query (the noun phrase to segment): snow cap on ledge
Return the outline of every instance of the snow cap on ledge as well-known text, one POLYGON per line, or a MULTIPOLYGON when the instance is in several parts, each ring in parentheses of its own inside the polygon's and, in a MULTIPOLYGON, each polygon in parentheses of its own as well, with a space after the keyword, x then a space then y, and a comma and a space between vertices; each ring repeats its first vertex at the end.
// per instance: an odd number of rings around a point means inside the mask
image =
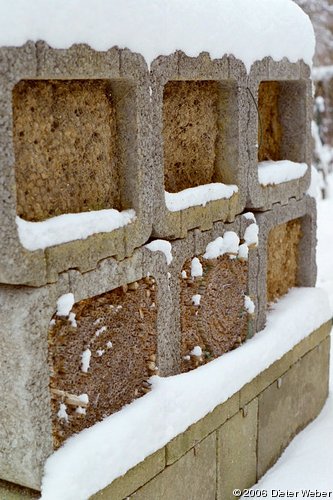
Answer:
POLYGON ((315 44, 314 31, 309 17, 291 0, 122 0, 47 0, 19 0, 15 2, 0 0, 0 46, 20 46, 29 40, 36 41, 40 39, 45 41, 54 48, 68 48, 75 43, 85 43, 97 50, 106 50, 116 45, 141 53, 149 65, 158 55, 168 55, 179 49, 193 57, 204 51, 209 53, 212 58, 219 58, 226 54, 231 54, 243 61, 248 71, 254 62, 268 56, 278 61, 286 57, 292 62, 303 59, 311 67, 315 44))

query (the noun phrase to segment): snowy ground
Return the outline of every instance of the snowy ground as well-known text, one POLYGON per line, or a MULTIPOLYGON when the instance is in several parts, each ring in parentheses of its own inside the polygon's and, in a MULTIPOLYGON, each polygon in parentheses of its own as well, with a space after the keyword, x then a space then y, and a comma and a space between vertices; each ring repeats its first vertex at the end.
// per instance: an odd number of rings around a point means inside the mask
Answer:
MULTIPOLYGON (((274 498, 277 494, 275 490, 299 492, 298 497, 304 497, 302 490, 307 489, 331 492, 333 498, 333 367, 330 374, 330 394, 327 402, 318 418, 295 438, 272 469, 265 475, 253 489, 258 490, 267 490, 267 498, 274 498)), ((333 175, 331 174, 330 182, 331 186, 331 198, 318 202, 318 245, 317 250, 318 276, 317 285, 325 289, 329 293, 331 309, 333 314, 333 261, 332 257, 333 237, 333 175)), ((333 356, 331 350, 331 368, 333 365, 333 356)))

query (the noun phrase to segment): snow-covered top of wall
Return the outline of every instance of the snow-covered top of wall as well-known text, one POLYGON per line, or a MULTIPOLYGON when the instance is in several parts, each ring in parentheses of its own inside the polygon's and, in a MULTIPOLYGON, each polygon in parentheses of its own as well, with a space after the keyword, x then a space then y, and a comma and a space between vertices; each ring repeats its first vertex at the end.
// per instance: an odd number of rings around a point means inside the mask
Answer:
POLYGON ((269 56, 278 61, 286 57, 292 62, 302 59, 311 66, 315 45, 315 38, 310 18, 291 0, 87 0, 17 0, 13 2, 6 0, 0 0, 0 46, 21 46, 28 40, 44 40, 54 48, 67 48, 76 43, 85 43, 97 50, 106 50, 116 45, 141 53, 149 65, 158 55, 167 55, 180 49, 190 56, 196 56, 203 51, 209 52, 212 58, 218 58, 226 54, 232 54, 243 61, 249 71, 253 62, 269 56))

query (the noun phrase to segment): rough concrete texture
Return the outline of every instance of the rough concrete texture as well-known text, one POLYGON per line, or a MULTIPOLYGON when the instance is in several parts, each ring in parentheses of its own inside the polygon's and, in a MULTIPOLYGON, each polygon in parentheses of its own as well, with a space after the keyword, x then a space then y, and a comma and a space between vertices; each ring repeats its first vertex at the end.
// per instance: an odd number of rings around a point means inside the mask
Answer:
MULTIPOLYGON (((3 424, 0 428, 0 478, 35 489, 39 489, 43 463, 53 449, 52 434, 52 409, 49 386, 52 373, 48 364, 48 355, 53 353, 48 344, 49 323, 56 311, 56 304, 59 297, 66 293, 73 293, 76 303, 90 304, 89 299, 141 280, 149 273, 156 281, 155 291, 157 316, 154 328, 157 338, 156 364, 162 376, 173 373, 178 357, 172 342, 174 328, 173 324, 172 303, 167 275, 167 267, 164 256, 144 248, 134 252, 132 257, 121 262, 111 259, 103 260, 96 270, 84 274, 74 271, 63 274, 58 282, 41 288, 15 287, 4 285, 0 288, 0 323, 3 327, 2 336, 2 348, 0 354, 1 379, 0 398, 2 402, 0 410, 0 420, 3 424)), ((89 381, 91 377, 88 372, 86 390, 78 384, 75 388, 75 377, 80 369, 80 361, 78 357, 75 342, 70 346, 64 334, 63 345, 69 346, 65 353, 58 344, 59 361, 63 362, 65 373, 73 374, 70 394, 78 395, 84 393, 89 393, 89 381)), ((99 361, 94 350, 92 362, 98 367, 99 361)), ((81 332, 79 319, 76 331, 76 336, 82 337, 81 332)), ((51 379, 51 387, 62 390, 66 386, 52 386, 55 380, 51 379)), ((129 295, 137 293, 130 285, 127 292, 129 295)), ((65 404, 67 399, 66 393, 63 397, 65 404)), ((105 307, 104 302, 101 306, 104 312, 105 307)), ((82 346, 78 348, 82 355, 82 346)), ((84 322, 90 321, 85 317, 84 322)))
POLYGON ((328 391, 328 370, 330 346, 330 338, 327 338, 302 358, 280 379, 281 383, 275 382, 259 395, 258 426, 258 464, 257 473, 258 479, 273 465, 293 437, 318 415, 327 397, 328 391))
POLYGON ((174 464, 168 467, 161 473, 135 493, 129 497, 138 500, 160 500, 164 499, 169 500, 173 499, 182 500, 216 500, 216 436, 214 432, 174 464))
POLYGON ((256 483, 257 447, 258 404, 258 403, 257 397, 224 424, 217 432, 217 500, 233 499, 234 495, 232 493, 234 489, 243 489, 248 488, 256 483))
POLYGON ((151 233, 152 189, 149 77, 147 65, 140 55, 114 48, 106 52, 94 51, 86 45, 74 45, 69 50, 51 49, 43 42, 29 43, 20 48, 0 48, 0 81, 2 92, 0 100, 1 132, 1 190, 0 194, 2 218, 0 251, 4 257, 0 265, 0 283, 40 286, 57 280, 59 273, 76 267, 83 272, 95 268, 100 260, 112 256, 120 259, 131 255, 135 248, 147 241, 151 233), (128 227, 57 246, 41 251, 27 252, 19 241, 15 219, 17 213, 31 220, 38 220, 61 213, 100 208, 134 208, 137 218, 128 227), (104 124, 99 123, 88 132, 90 117, 96 119, 97 114, 104 119, 104 124), (108 108, 105 88, 111 89, 112 106, 108 108), (92 182, 90 176, 98 164, 103 165, 98 170, 97 180, 92 182), (33 135, 33 142, 27 149, 26 134, 33 135), (73 174, 68 178, 68 164, 73 174), (56 188, 53 182, 56 175, 58 180, 56 188), (67 115, 65 124, 61 111, 67 115), (56 144, 61 140, 60 152, 56 144), (114 176, 110 176, 114 164, 114 176), (38 161, 38 169, 33 161, 38 161))
MULTIPOLYGON (((286 266, 294 271, 294 277, 290 283, 299 286, 314 286, 316 282, 316 204, 313 198, 306 196, 301 200, 297 201, 293 198, 286 207, 279 204, 274 205, 271 211, 257 213, 256 217, 259 228, 259 241, 258 254, 260 274, 258 281, 258 307, 256 331, 263 329, 266 322, 266 314, 269 300, 287 291, 284 285, 277 281, 279 273, 284 276, 286 266), (278 239, 270 249, 269 242, 270 235, 272 240, 277 230, 281 236, 281 229, 274 229, 280 226, 289 223, 299 219, 301 237, 297 246, 287 238, 289 247, 283 245, 283 249, 278 248, 278 239), (293 247, 295 251, 290 256, 289 253, 293 247), (296 265, 295 260, 296 252, 298 257, 296 265), (273 269, 269 269, 269 265, 274 266, 273 269), (268 275, 268 284, 266 279, 268 275)), ((296 234, 291 234, 293 241, 298 238, 298 231, 296 225, 296 234)))
POLYGON ((163 448, 148 457, 142 462, 129 471, 123 476, 112 482, 113 483, 91 497, 90 500, 115 500, 122 500, 138 489, 160 473, 165 467, 165 449, 163 448))
POLYGON ((312 91, 311 80, 303 62, 291 63, 285 59, 277 63, 270 58, 266 58, 261 61, 257 61, 252 67, 247 79, 242 85, 246 85, 249 98, 248 117, 247 121, 248 167, 247 207, 263 211, 268 210, 276 203, 287 204, 290 198, 301 199, 310 184, 310 170, 300 179, 290 181, 275 185, 261 186, 259 183, 257 166, 259 161, 272 160, 289 160, 295 162, 306 162, 310 167, 312 155, 311 134, 312 100, 312 91))
POLYGON ((12 287, 4 285, 0 287, 0 314, 1 334, 0 368, 1 374, 0 398, 2 402, 0 409, 0 478, 39 490, 42 472, 42 464, 52 451, 51 426, 51 412, 49 388, 48 346, 47 335, 50 320, 55 310, 57 298, 69 290, 68 276, 62 276, 57 284, 36 289, 25 287, 12 287))
POLYGON ((228 231, 234 231, 243 242, 245 228, 254 222, 242 216, 238 216, 233 224, 214 223, 213 229, 204 232, 197 230, 189 232, 188 237, 182 240, 177 240, 172 243, 173 259, 169 267, 171 275, 171 287, 173 293, 176 328, 175 346, 177 342, 181 354, 180 365, 182 371, 187 371, 208 362, 226 352, 237 347, 254 333, 255 315, 249 315, 245 309, 244 300, 244 295, 248 295, 257 305, 257 286, 258 276, 256 248, 250 249, 248 261, 244 262, 238 259, 234 259, 227 255, 214 259, 202 259, 208 244, 228 231), (191 264, 194 257, 198 258, 203 268, 203 276, 191 277, 191 264), (202 350, 202 356, 195 356, 190 354, 194 346, 200 346, 202 350), (200 295, 200 305, 193 304, 193 299, 195 295, 200 295), (222 315, 221 310, 227 312, 222 315))
POLYGON ((180 51, 168 56, 159 56, 151 65, 153 148, 153 155, 156 173, 154 217, 154 236, 173 239, 186 236, 188 230, 198 227, 204 230, 210 229, 215 221, 233 221, 236 214, 243 211, 245 200, 246 165, 245 160, 246 146, 242 139, 242 127, 246 117, 237 84, 237 78, 229 64, 228 58, 211 60, 207 53, 202 53, 196 58, 188 57, 180 51), (236 184, 240 191, 230 199, 210 202, 205 206, 192 207, 172 213, 166 208, 164 191, 178 192, 186 188, 206 184, 212 182, 221 182, 227 184, 236 184))

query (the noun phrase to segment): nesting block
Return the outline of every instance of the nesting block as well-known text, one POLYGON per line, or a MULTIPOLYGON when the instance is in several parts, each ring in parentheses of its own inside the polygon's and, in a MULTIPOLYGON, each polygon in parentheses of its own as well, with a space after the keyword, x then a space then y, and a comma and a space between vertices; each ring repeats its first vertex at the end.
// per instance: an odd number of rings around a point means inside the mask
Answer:
POLYGON ((287 204, 289 199, 293 198, 300 199, 309 187, 310 181, 310 168, 312 156, 311 122, 312 112, 312 86, 308 66, 301 61, 291 64, 287 59, 277 62, 269 57, 257 62, 252 65, 250 73, 242 84, 247 87, 249 103, 249 124, 247 128, 249 164, 247 207, 259 210, 269 210, 274 203, 287 204), (288 176, 281 172, 281 169, 289 169, 288 176), (292 162, 286 166, 285 161, 292 162))
MULTIPOLYGON (((85 45, 75 45, 65 50, 52 49, 43 42, 28 43, 20 48, 0 48, 1 67, 0 74, 1 96, 0 100, 1 188, 0 196, 2 217, 0 249, 3 257, 0 266, 0 282, 11 284, 26 284, 38 286, 57 281, 59 273, 75 267, 84 272, 93 269, 100 260, 113 255, 120 259, 132 254, 134 249, 146 242, 151 233, 152 198, 148 194, 152 173, 150 167, 150 125, 149 74, 145 60, 140 55, 115 48, 100 53, 85 45), (85 239, 70 241, 71 235, 62 243, 38 241, 38 235, 30 243, 22 236, 22 227, 33 233, 38 223, 60 215, 104 210, 113 209, 128 214, 127 223, 115 224, 113 230, 103 229, 103 233, 90 235, 85 239)), ((111 221, 117 214, 107 214, 111 221)), ((72 224, 76 226, 81 223, 73 220, 72 224)))
POLYGON ((94 424, 150 390, 149 377, 158 373, 165 376, 173 372, 177 355, 170 341, 174 333, 172 306, 165 257, 144 248, 135 251, 132 257, 119 263, 114 259, 106 259, 93 271, 83 274, 78 271, 65 272, 57 282, 40 288, 4 286, 0 288, 0 320, 2 327, 2 347, 0 357, 1 376, 0 443, 0 478, 39 490, 44 460, 70 435, 94 424))
POLYGON ((212 60, 207 53, 202 53, 196 58, 189 57, 178 51, 169 56, 159 56, 151 65, 151 88, 155 186, 154 236, 173 239, 186 236, 188 230, 195 228, 206 230, 212 227, 213 221, 233 221, 236 214, 241 213, 245 205, 246 161, 246 146, 242 132, 243 123, 246 122, 246 111, 241 104, 244 91, 238 89, 237 76, 230 67, 228 57, 212 60), (211 202, 203 199, 206 195, 215 192, 211 202))
POLYGON ((174 241, 172 245, 173 260, 169 266, 173 293, 175 303, 174 310, 178 336, 174 341, 179 344, 180 360, 180 371, 184 372, 206 363, 241 344, 254 333, 257 298, 257 254, 255 237, 250 237, 255 234, 257 226, 253 220, 244 216, 239 216, 232 224, 215 223, 212 229, 204 232, 197 230, 191 231, 186 239, 174 241))
POLYGON ((259 268, 262 279, 258 281, 258 295, 259 307, 257 319, 257 331, 265 327, 267 306, 282 296, 292 287, 302 287, 315 286, 317 269, 316 264, 316 201, 312 198, 306 195, 301 201, 291 200, 287 206, 275 205, 271 211, 255 214, 259 227, 259 268))

